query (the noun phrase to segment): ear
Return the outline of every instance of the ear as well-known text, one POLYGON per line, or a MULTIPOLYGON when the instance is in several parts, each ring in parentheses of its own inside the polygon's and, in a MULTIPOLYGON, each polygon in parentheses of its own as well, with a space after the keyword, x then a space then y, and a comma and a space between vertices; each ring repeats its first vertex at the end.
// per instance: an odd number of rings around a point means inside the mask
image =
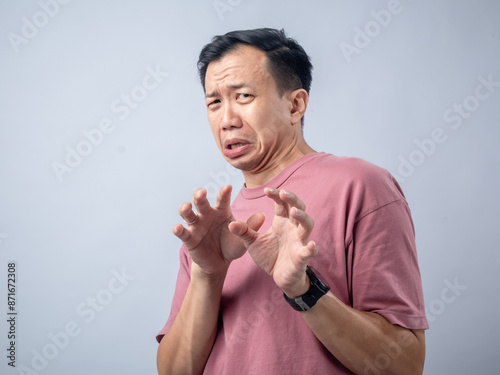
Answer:
POLYGON ((309 98, 307 92, 303 89, 298 89, 290 92, 290 119, 292 125, 299 124, 301 123, 301 120, 304 115, 307 108, 308 100, 309 98))

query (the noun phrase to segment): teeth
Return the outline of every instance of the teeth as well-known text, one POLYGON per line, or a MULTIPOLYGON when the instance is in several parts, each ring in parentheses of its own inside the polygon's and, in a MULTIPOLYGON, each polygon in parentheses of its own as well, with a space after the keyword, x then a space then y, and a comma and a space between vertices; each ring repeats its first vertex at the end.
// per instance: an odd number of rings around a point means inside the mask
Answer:
POLYGON ((240 147, 245 144, 241 143, 238 143, 236 144, 231 144, 230 147, 232 149, 239 147, 240 147))

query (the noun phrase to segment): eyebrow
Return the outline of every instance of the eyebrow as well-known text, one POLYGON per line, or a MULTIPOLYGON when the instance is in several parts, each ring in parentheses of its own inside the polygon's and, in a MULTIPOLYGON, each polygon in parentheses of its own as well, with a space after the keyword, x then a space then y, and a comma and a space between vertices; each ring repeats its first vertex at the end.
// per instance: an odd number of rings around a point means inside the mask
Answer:
MULTIPOLYGON (((233 90, 241 89, 242 88, 247 87, 251 87, 251 85, 246 83, 240 83, 238 84, 232 84, 228 85, 229 88, 233 90)), ((206 94, 206 98, 210 98, 214 97, 218 95, 218 91, 216 89, 215 91, 207 93, 206 94)))

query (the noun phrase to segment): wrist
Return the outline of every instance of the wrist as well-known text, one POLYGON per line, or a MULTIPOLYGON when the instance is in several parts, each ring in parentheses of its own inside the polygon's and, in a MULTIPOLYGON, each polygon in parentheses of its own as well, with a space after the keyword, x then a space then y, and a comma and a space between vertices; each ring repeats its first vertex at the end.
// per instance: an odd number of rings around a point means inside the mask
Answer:
POLYGON ((310 287, 306 292, 299 296, 292 298, 284 293, 284 297, 286 301, 290 304, 292 308, 298 311, 307 311, 316 305, 317 301, 329 291, 330 287, 322 281, 323 277, 315 270, 308 266, 306 269, 306 273, 310 281, 310 287))
POLYGON ((191 267, 191 281, 199 281, 210 284, 218 285, 222 285, 225 279, 229 267, 229 263, 219 269, 215 270, 208 270, 204 269, 194 262, 192 262, 191 267))
POLYGON ((303 278, 302 276, 301 281, 292 287, 284 288, 282 288, 283 293, 290 298, 294 299, 304 294, 308 291, 311 286, 311 282, 306 272, 304 270, 303 274, 303 278))

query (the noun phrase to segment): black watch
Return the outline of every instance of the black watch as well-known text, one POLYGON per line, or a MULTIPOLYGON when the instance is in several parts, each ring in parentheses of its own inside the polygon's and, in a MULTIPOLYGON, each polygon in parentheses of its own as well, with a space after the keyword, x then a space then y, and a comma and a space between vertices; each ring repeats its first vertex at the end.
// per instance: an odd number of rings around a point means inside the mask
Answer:
POLYGON ((295 310, 300 311, 306 311, 313 307, 321 297, 327 293, 330 289, 330 287, 320 280, 321 275, 314 269, 308 266, 307 265, 306 270, 307 275, 311 281, 312 285, 306 293, 294 299, 290 298, 284 293, 284 298, 295 310))

